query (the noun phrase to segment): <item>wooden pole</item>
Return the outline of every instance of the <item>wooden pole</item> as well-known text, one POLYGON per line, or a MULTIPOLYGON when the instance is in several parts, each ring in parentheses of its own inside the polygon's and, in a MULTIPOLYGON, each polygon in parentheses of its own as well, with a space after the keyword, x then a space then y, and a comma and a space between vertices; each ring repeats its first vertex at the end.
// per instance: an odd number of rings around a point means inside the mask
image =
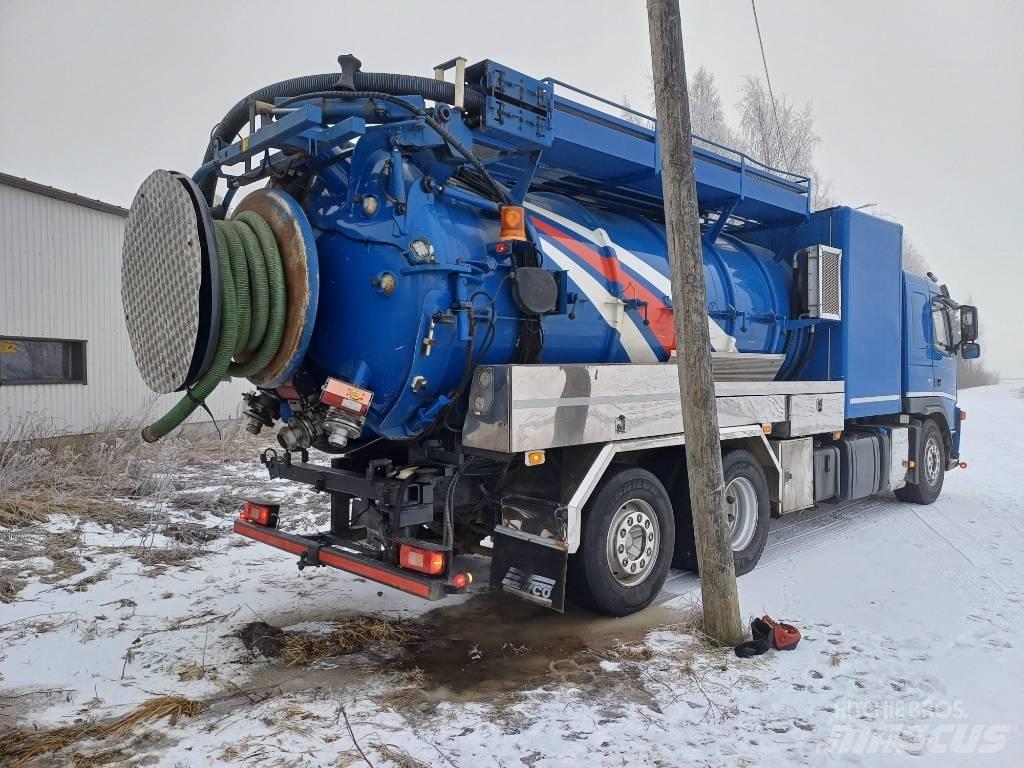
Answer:
POLYGON ((679 0, 647 0, 663 192, 671 275, 678 368, 686 447, 687 465, 706 634, 725 645, 735 645, 743 641, 733 556, 723 505, 724 487, 720 441, 713 376, 698 208, 696 194, 691 131, 679 0))

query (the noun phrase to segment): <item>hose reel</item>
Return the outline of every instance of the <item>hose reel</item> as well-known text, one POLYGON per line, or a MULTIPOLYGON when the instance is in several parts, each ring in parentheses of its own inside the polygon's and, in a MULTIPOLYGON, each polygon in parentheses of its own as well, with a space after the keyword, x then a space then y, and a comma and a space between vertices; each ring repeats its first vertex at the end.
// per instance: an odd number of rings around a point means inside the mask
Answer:
POLYGON ((150 389, 161 394, 182 391, 186 393, 172 411, 142 432, 147 442, 161 438, 187 418, 226 376, 243 376, 263 388, 279 387, 290 379, 308 347, 316 312, 319 285, 315 241, 311 226, 297 202, 281 190, 264 189, 246 196, 227 221, 214 221, 208 205, 193 181, 181 174, 160 170, 153 172, 140 187, 129 213, 122 256, 122 298, 129 335, 139 372, 150 389))

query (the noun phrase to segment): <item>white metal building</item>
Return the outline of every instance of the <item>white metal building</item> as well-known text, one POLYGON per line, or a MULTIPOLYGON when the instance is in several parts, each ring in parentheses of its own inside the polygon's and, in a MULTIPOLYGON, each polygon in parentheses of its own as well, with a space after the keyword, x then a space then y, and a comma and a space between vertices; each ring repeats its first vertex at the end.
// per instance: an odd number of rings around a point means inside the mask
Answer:
MULTIPOLYGON (((55 433, 82 433, 124 422, 135 424, 161 415, 180 395, 155 396, 147 387, 138 373, 124 324, 120 292, 120 259, 127 209, 0 173, 0 443, 24 419, 45 419, 55 433)), ((220 385, 207 402, 217 420, 237 418, 241 409, 240 393, 253 386, 238 380, 220 385)), ((200 408, 190 421, 210 420, 200 408)))

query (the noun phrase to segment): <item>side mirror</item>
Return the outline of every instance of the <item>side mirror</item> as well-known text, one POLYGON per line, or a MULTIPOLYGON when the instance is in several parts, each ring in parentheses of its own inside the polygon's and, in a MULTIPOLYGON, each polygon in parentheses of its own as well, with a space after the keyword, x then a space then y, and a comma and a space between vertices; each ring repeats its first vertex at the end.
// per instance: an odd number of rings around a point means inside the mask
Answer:
POLYGON ((961 354, 964 360, 971 360, 979 358, 981 353, 980 345, 976 342, 966 342, 961 345, 961 354))
POLYGON ((973 342, 977 340, 978 336, 978 314, 977 307, 968 305, 960 305, 960 320, 961 332, 960 334, 962 342, 973 342))

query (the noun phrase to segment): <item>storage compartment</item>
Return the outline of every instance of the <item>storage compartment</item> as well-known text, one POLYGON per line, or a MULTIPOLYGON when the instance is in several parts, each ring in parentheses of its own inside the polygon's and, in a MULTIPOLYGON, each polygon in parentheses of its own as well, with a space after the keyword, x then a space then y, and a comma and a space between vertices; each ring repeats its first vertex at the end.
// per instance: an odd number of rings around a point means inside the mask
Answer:
POLYGON ((849 432, 836 443, 840 455, 839 472, 839 498, 845 501, 867 497, 877 493, 882 487, 882 449, 880 436, 874 432, 849 432))
POLYGON ((845 425, 844 412, 844 393, 828 393, 826 394, 808 394, 792 395, 788 397, 789 436, 793 437, 839 431, 843 430, 845 425))
POLYGON ((778 442, 778 453, 782 474, 782 512, 786 513, 805 509, 814 505, 813 470, 813 442, 811 438, 795 439, 778 442))
POLYGON ((835 498, 839 494, 840 476, 839 464, 840 456, 838 447, 832 443, 828 445, 820 446, 814 450, 814 502, 835 498))

